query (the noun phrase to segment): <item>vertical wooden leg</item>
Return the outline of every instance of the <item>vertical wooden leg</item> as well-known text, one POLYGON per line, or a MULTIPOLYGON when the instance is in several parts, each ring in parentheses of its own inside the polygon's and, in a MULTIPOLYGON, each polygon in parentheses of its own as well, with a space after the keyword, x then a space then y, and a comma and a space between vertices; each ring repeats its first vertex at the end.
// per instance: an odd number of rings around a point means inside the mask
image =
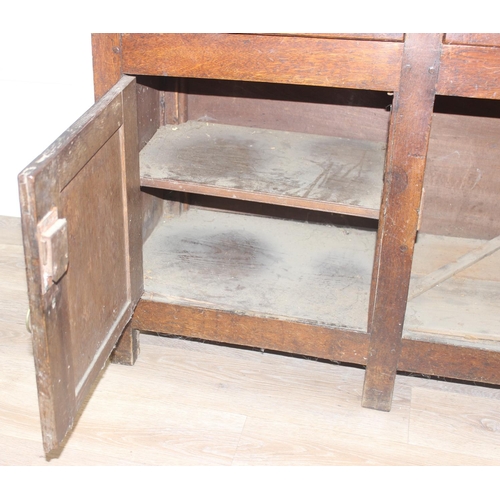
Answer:
POLYGON ((139 345, 139 331, 132 328, 130 322, 129 322, 117 343, 110 357, 110 362, 117 364, 129 365, 131 366, 135 364, 140 350, 139 345))
POLYGON ((399 91, 395 93, 390 126, 378 236, 372 281, 368 327, 370 342, 362 400, 362 406, 386 411, 390 411, 397 366, 401 350, 401 342, 415 241, 418 224, 426 157, 428 146, 440 57, 442 35, 437 34, 407 34, 405 38, 399 91))

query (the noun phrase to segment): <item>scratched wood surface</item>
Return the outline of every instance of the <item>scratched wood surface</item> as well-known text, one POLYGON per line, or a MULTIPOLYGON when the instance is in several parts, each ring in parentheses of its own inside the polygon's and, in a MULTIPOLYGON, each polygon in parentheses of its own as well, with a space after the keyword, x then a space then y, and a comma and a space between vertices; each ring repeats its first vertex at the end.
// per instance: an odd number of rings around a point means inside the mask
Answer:
POLYGON ((72 425, 74 416, 131 317, 142 292, 142 249, 135 78, 123 77, 118 84, 65 132, 35 160, 19 174, 20 198, 33 338, 41 417, 46 452, 58 446, 72 425), (40 274, 41 251, 38 241, 39 222, 55 207, 58 217, 67 221, 67 252, 69 264, 64 274, 43 292, 40 274), (113 265, 104 256, 112 257, 113 265))
POLYGON ((288 318, 366 331, 368 298, 376 235, 374 231, 314 224, 219 212, 193 208, 179 218, 164 219, 144 246, 145 274, 145 298, 153 295, 155 300, 178 304, 244 312, 253 315, 288 318))
POLYGON ((188 122, 182 125, 161 127, 141 153, 141 185, 147 186, 293 206, 378 218, 382 190, 385 149, 385 143, 322 136, 264 129, 198 122, 188 122))
POLYGON ((390 91, 398 88, 402 49, 402 42, 359 41, 355 40, 295 37, 236 34, 177 34, 173 33, 153 34, 122 34, 121 42, 122 56, 122 71, 127 74, 171 76, 300 84, 368 89, 390 91))
MULTIPOLYGON (((310 323, 366 331, 368 287, 372 269, 375 234, 371 231, 234 214, 192 208, 180 218, 164 219, 144 247, 145 271, 145 298, 156 301, 265 316, 293 319, 310 323)), ((500 314, 497 306, 500 295, 500 250, 410 301, 407 307, 404 332, 406 338, 416 338, 500 350, 500 314)), ((410 284, 484 243, 480 240, 424 234, 419 234, 410 284)))
MULTIPOLYGON (((479 345, 495 350, 500 350, 500 312, 498 305, 500 298, 500 250, 493 253, 408 302, 404 327, 405 338, 429 338, 436 337, 445 342, 460 344, 479 345)), ((426 275, 485 244, 484 240, 471 239, 424 234, 419 234, 415 250, 415 254, 412 270, 412 281, 426 275)))
POLYGON ((19 218, 0 217, 0 364, 0 465, 63 465, 296 465, 496 465, 500 464, 499 439, 500 393, 498 389, 397 375, 394 394, 395 402, 391 413, 371 411, 360 407, 360 392, 364 372, 360 369, 310 360, 151 335, 141 335, 141 354, 135 366, 107 365, 62 450, 45 458, 42 446, 31 339, 23 324, 28 304, 19 218))

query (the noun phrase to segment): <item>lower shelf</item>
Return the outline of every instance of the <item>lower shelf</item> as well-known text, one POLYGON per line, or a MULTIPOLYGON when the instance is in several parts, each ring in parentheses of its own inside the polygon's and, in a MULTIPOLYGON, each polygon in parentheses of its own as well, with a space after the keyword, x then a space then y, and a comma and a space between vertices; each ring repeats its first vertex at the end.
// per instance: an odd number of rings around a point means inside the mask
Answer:
POLYGON ((154 300, 183 306, 193 306, 255 316, 290 320, 362 332, 367 330, 368 303, 376 237, 375 231, 293 221, 191 208, 179 217, 162 220, 144 246, 145 296, 153 296, 154 300))
MULTIPOLYGON (((484 349, 500 351, 500 249, 490 254, 442 282, 430 288, 420 295, 410 298, 408 302, 404 327, 404 337, 410 339, 426 339, 454 345, 473 346, 484 349)), ((432 273, 481 247, 486 242, 482 240, 425 234, 419 234, 416 246, 412 270, 412 285, 415 281, 432 273)))
MULTIPOLYGON (((368 300, 375 241, 374 231, 274 219, 192 208, 177 218, 164 218, 144 246, 145 292, 135 311, 132 327, 136 329, 269 349, 366 366, 371 336, 366 333, 368 300)), ((493 254, 450 280, 424 293, 409 303, 398 370, 408 372, 500 385, 500 341, 498 304, 500 280, 492 279, 499 266, 500 254, 493 254)), ((429 273, 478 245, 480 241, 420 234, 415 255, 412 280, 429 273)))

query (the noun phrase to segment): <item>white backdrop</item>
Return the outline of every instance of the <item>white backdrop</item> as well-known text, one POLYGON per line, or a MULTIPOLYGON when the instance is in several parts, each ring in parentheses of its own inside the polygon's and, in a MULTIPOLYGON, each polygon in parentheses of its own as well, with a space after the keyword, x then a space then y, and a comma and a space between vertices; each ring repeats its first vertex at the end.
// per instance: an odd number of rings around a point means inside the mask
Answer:
POLYGON ((0 215, 20 216, 17 185, 17 174, 49 145, 93 103, 92 63, 90 34, 83 32, 68 33, 54 32, 37 33, 30 31, 10 36, 4 32, 0 35, 1 50, 0 81, 1 109, 0 114, 0 141, 2 154, 0 161, 0 215))

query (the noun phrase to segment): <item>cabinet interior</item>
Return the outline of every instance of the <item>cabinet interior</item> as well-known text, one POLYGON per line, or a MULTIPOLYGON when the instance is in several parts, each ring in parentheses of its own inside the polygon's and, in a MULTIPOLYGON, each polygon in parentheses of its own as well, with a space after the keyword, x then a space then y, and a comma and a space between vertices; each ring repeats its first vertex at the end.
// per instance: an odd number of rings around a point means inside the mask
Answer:
MULTIPOLYGON (((239 316, 269 318, 366 334, 370 290, 392 96, 382 92, 264 83, 138 76, 138 104, 141 175, 143 195, 144 283, 147 300, 200 310, 209 309, 239 316)), ((497 164, 500 108, 497 102, 437 96, 430 139, 419 231, 417 238, 403 338, 499 350, 498 301, 500 294, 500 253, 492 252, 412 297, 422 280, 480 247, 500 234, 500 222, 495 194, 500 190, 497 164)))

